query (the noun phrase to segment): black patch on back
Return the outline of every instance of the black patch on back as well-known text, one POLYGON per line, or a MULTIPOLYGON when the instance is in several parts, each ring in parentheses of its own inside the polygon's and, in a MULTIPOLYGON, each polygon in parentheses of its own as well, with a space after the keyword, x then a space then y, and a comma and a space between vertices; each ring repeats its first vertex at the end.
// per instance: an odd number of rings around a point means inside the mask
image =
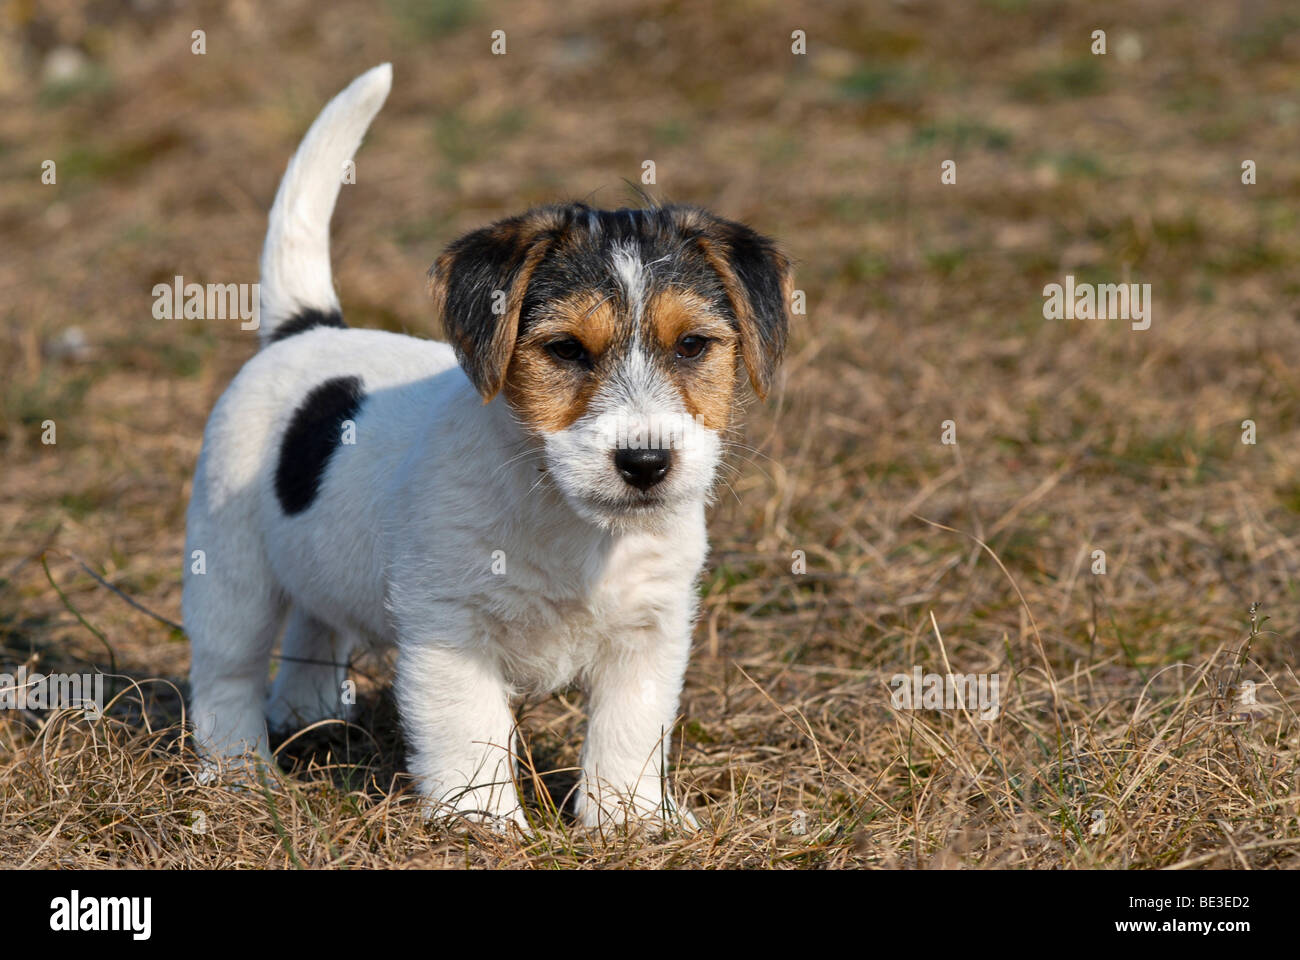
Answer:
POLYGON ((335 449, 341 443, 343 422, 354 420, 365 398, 361 380, 357 377, 340 377, 325 381, 311 391, 295 411, 281 442, 280 454, 275 477, 276 495, 285 513, 290 516, 303 512, 313 503, 319 491, 324 472, 335 449))
POLYGON ((347 328, 339 311, 333 310, 327 312, 312 308, 303 308, 290 319, 276 327, 270 336, 268 342, 273 343, 317 327, 347 328))

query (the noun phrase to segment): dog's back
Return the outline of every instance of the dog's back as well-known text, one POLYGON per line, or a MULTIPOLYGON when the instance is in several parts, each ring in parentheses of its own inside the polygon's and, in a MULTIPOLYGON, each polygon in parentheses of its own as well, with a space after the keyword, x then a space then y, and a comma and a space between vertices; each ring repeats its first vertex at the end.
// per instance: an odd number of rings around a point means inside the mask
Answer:
POLYGON ((344 170, 388 93, 392 69, 386 64, 361 75, 322 111, 289 163, 272 208, 261 263, 259 334, 262 350, 245 365, 220 398, 206 427, 188 512, 183 610, 192 649, 192 704, 197 737, 215 753, 266 752, 266 664, 288 610, 282 662, 271 704, 272 725, 338 712, 339 687, 350 648, 364 639, 386 638, 382 552, 379 543, 384 491, 417 439, 431 428, 429 411, 447 407, 448 395, 459 393, 473 406, 478 399, 447 344, 382 332, 346 328, 333 286, 329 255, 329 225, 344 170), (357 444, 375 421, 383 422, 385 443, 357 444), (369 491, 370 497, 342 496, 340 490, 369 491))

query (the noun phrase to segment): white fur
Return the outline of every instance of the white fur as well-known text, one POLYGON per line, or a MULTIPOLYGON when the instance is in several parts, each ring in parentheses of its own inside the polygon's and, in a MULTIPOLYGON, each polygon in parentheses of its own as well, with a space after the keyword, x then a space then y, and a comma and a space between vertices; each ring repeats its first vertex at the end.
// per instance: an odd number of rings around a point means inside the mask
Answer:
MULTIPOLYGON (((210 758, 267 757, 267 716, 276 727, 341 715, 342 667, 284 660, 267 703, 267 664, 287 611, 286 656, 343 664, 358 643, 397 643, 396 693, 417 785, 438 812, 523 821, 514 784, 512 695, 581 683, 590 695, 578 812, 586 825, 669 814, 662 781, 697 609, 694 584, 707 553, 704 508, 721 447, 716 433, 696 428, 649 501, 620 478, 612 463, 611 418, 637 422, 683 414, 680 397, 636 353, 572 427, 539 438, 523 430, 501 396, 484 405, 446 344, 376 331, 320 327, 270 344, 246 364, 216 405, 206 429, 187 520, 184 620, 192 643, 192 711, 198 740, 210 758), (323 381, 339 376, 361 377, 366 397, 355 421, 356 443, 335 447, 316 500, 303 513, 287 516, 276 497, 274 480, 283 432, 303 398, 323 381), (190 557, 204 550, 206 573, 194 573, 190 557)), ((286 320, 296 308, 337 305, 329 280, 328 227, 340 164, 352 153, 390 86, 386 65, 361 76, 323 111, 292 160, 272 211, 263 263, 264 322, 286 320)), ((639 282, 639 269, 620 262, 626 280, 639 282)))
POLYGON ((337 311, 338 303, 332 284, 329 251, 329 224, 342 183, 345 164, 353 158, 368 127, 386 99, 391 86, 392 64, 384 63, 362 74, 327 104, 308 131, 285 173, 273 204, 261 264, 260 333, 265 340, 279 324, 304 307, 337 311))
POLYGON ((645 268, 637 252, 629 246, 617 246, 613 253, 613 270, 621 285, 630 307, 633 320, 639 324, 643 312, 645 289, 645 268))

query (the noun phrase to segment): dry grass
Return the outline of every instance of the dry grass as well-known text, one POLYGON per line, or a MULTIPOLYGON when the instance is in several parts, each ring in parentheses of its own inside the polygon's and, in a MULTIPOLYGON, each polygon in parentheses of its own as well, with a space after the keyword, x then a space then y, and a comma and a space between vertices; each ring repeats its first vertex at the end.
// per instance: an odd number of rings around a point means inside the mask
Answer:
MULTIPOLYGON (((103 718, 0 711, 0 864, 39 866, 1300 867, 1300 683, 1292 669, 1300 620, 1300 418, 1296 200, 1300 197, 1300 33, 1286 0, 1195 7, 1160 0, 1096 9, 1085 2, 916 0, 860 11, 858 3, 717 5, 713 12, 643 0, 574 4, 418 3, 277 4, 273 21, 250 2, 159 4, 129 22, 91 0, 8 5, 16 29, 0 34, 0 89, 17 105, 0 113, 0 666, 114 670, 114 702, 103 718), (786 242, 810 307, 795 329, 782 391, 749 411, 749 436, 711 521, 714 552, 703 586, 703 615, 673 747, 679 790, 707 828, 695 836, 586 837, 536 803, 534 840, 446 834, 418 822, 381 664, 364 663, 365 710, 353 729, 314 730, 283 748, 289 774, 242 793, 196 785, 181 723, 187 648, 178 633, 104 589, 76 560, 160 615, 177 619, 184 506, 206 412, 253 346, 233 325, 152 319, 150 287, 177 274, 202 282, 250 282, 277 174, 315 109, 350 77, 384 58, 395 61, 396 87, 365 148, 336 222, 336 270, 346 316, 355 324, 430 333, 422 272, 455 233, 530 203, 575 196, 617 205, 646 158, 657 161, 659 193, 749 221, 786 242), (1123 321, 1044 321, 1041 288, 1065 276, 1152 283, 1153 328, 1133 333, 1123 321), (1000 674, 999 718, 892 709, 888 679, 917 665, 941 672, 1000 674), (43 56, 57 43, 81 44, 92 65, 68 85, 40 83, 43 56), (1088 35, 1106 28, 1112 52, 1091 58, 1088 35), (510 54, 490 57, 487 35, 505 28, 510 54), (809 56, 789 55, 793 28, 808 30, 809 56), (39 185, 42 160, 58 161, 58 186, 39 185), (957 186, 939 184, 942 160, 958 161, 957 186), (189 31, 202 27, 209 53, 189 54, 189 31), (955 420, 959 446, 940 444, 940 423, 955 420), (45 418, 58 422, 58 445, 39 444, 45 418), (1239 183, 1243 159, 1258 163, 1259 184, 1239 183), (82 330, 86 351, 67 350, 67 328, 82 330), (1258 444, 1240 443, 1245 418, 1257 422, 1258 444), (1258 706, 1240 704, 1245 682, 1256 683, 1258 706)), ((557 797, 578 754, 582 699, 566 694, 521 708, 535 767, 557 797)))

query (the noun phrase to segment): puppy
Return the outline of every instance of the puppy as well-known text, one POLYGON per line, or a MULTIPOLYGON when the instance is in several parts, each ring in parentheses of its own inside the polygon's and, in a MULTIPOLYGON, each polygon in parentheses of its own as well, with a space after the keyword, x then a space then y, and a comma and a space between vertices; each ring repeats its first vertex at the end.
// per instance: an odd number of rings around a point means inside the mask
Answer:
POLYGON ((397 644, 395 689, 413 775, 433 814, 524 823, 515 786, 513 695, 581 684, 588 693, 589 720, 574 811, 584 825, 680 819, 664 789, 665 766, 696 614, 695 583, 706 555, 705 508, 745 377, 761 397, 770 387, 786 338, 791 277, 788 259, 749 228, 685 206, 603 211, 578 203, 540 208, 475 231, 453 243, 430 269, 430 290, 451 344, 345 327, 331 279, 327 233, 343 170, 388 93, 392 69, 387 63, 362 75, 324 108, 287 168, 272 208, 261 264, 260 350, 221 396, 207 424, 188 513, 183 612, 192 647, 192 712, 197 740, 214 770, 233 760, 269 759, 266 731, 346 715, 342 695, 350 653, 361 644, 397 644), (282 661, 267 697, 269 660, 282 628, 282 661))

